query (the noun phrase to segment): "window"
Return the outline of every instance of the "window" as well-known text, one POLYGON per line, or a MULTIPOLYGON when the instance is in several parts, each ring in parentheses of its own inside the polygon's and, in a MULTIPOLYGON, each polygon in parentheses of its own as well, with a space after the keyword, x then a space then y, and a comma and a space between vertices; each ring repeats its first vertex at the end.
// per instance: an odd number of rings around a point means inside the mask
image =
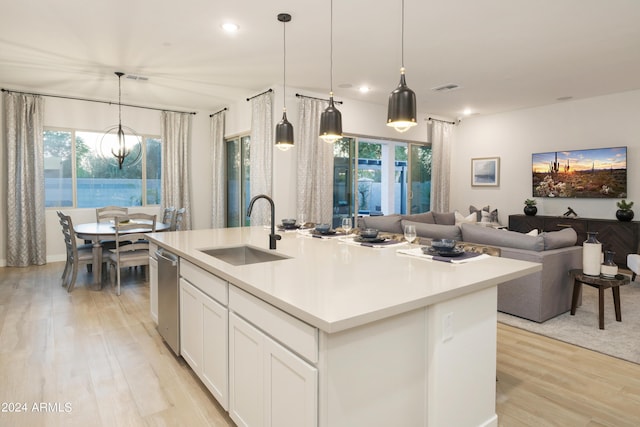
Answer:
POLYGON ((133 206, 156 205, 160 203, 161 195, 161 142, 158 137, 148 136, 136 137, 132 135, 126 135, 127 144, 132 146, 132 153, 140 149, 141 155, 137 162, 132 157, 127 159, 120 170, 114 157, 103 158, 99 154, 100 141, 104 134, 100 132, 46 129, 44 133, 45 201, 47 207, 67 207, 90 208, 110 205, 133 206))
POLYGON ((377 215, 397 213, 403 214, 425 212, 430 209, 431 157, 431 149, 430 145, 366 138, 345 137, 334 143, 334 226, 339 226, 342 217, 357 215, 377 215))
POLYGON ((226 227, 232 227, 249 226, 249 221, 246 216, 246 212, 250 199, 250 135, 245 135, 225 140, 226 154, 227 184, 226 196, 227 200, 226 227))

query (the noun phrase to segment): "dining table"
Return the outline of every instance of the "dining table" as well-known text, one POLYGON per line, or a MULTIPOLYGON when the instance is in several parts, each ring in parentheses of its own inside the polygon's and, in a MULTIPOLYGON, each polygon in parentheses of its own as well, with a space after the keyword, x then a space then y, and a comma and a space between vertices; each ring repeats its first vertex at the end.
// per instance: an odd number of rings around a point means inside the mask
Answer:
MULTIPOLYGON (((93 261, 92 265, 93 277, 93 284, 95 289, 102 289, 102 255, 103 249, 100 241, 109 240, 115 240, 116 236, 115 226, 113 222, 94 222, 86 223, 74 224, 74 231, 77 238, 92 242, 93 252, 93 261)), ((156 222, 155 232, 166 231, 170 229, 171 224, 156 222)), ((129 229, 123 232, 128 234, 146 231, 145 227, 140 229, 129 229)), ((141 224, 145 221, 139 221, 141 224)))

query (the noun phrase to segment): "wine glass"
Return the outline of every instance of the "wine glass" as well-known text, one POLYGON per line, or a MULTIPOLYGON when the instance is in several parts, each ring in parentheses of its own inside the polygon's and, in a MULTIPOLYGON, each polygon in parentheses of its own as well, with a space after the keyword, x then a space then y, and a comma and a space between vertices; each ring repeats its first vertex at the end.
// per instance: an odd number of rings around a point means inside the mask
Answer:
POLYGON ((409 243, 410 244, 417 238, 416 229, 414 225, 405 225, 404 232, 404 236, 405 238, 409 243))
POLYGON ((345 232, 346 235, 349 235, 352 228, 352 222, 350 217, 345 217, 343 218, 342 219, 342 227, 345 232))

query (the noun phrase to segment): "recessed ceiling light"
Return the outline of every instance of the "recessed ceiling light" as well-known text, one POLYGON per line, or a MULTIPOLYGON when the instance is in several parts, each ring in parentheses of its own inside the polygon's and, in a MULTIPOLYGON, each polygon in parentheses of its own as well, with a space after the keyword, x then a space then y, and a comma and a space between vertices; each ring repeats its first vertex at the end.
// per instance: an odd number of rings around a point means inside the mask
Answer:
POLYGON ((235 33, 239 30, 239 26, 237 24, 229 22, 225 22, 227 23, 222 24, 222 27, 225 32, 230 33, 235 33))
POLYGON ((469 108, 465 108, 463 111, 463 115, 467 116, 472 114, 472 110, 469 108))
POLYGON ((360 86, 358 90, 360 91, 358 92, 364 93, 368 93, 370 90, 371 89, 367 86, 360 86))

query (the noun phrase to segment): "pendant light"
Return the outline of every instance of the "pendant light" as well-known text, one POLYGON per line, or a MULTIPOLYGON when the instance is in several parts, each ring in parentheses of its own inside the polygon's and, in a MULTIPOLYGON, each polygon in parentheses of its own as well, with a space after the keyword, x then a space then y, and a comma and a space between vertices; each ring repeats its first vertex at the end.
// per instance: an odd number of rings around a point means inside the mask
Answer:
POLYGON ((275 143, 277 148, 283 151, 287 151, 294 146, 293 125, 287 120, 286 111, 286 27, 286 23, 291 21, 291 15, 286 13, 281 13, 277 15, 277 20, 283 23, 283 44, 284 48, 283 73, 283 114, 282 119, 276 126, 276 141, 275 143))
POLYGON ((111 127, 104 132, 100 140, 98 147, 98 153, 100 157, 106 160, 115 158, 119 169, 122 170, 126 159, 128 167, 138 163, 142 156, 141 139, 133 129, 122 125, 121 102, 121 78, 124 74, 122 71, 113 73, 118 77, 118 125, 111 127), (129 139, 129 146, 126 144, 129 139))
POLYGON ((330 13, 331 17, 330 18, 330 95, 329 106, 325 109, 321 115, 320 128, 320 136, 326 143, 333 143, 342 138, 342 119, 341 112, 335 107, 333 97, 333 13, 333 0, 331 0, 330 13))
POLYGON ((401 69, 400 82, 397 88, 389 96, 387 125, 393 127, 399 132, 406 132, 409 128, 417 125, 416 118, 416 94, 407 86, 405 78, 404 57, 404 0, 402 0, 402 16, 401 49, 401 69))

